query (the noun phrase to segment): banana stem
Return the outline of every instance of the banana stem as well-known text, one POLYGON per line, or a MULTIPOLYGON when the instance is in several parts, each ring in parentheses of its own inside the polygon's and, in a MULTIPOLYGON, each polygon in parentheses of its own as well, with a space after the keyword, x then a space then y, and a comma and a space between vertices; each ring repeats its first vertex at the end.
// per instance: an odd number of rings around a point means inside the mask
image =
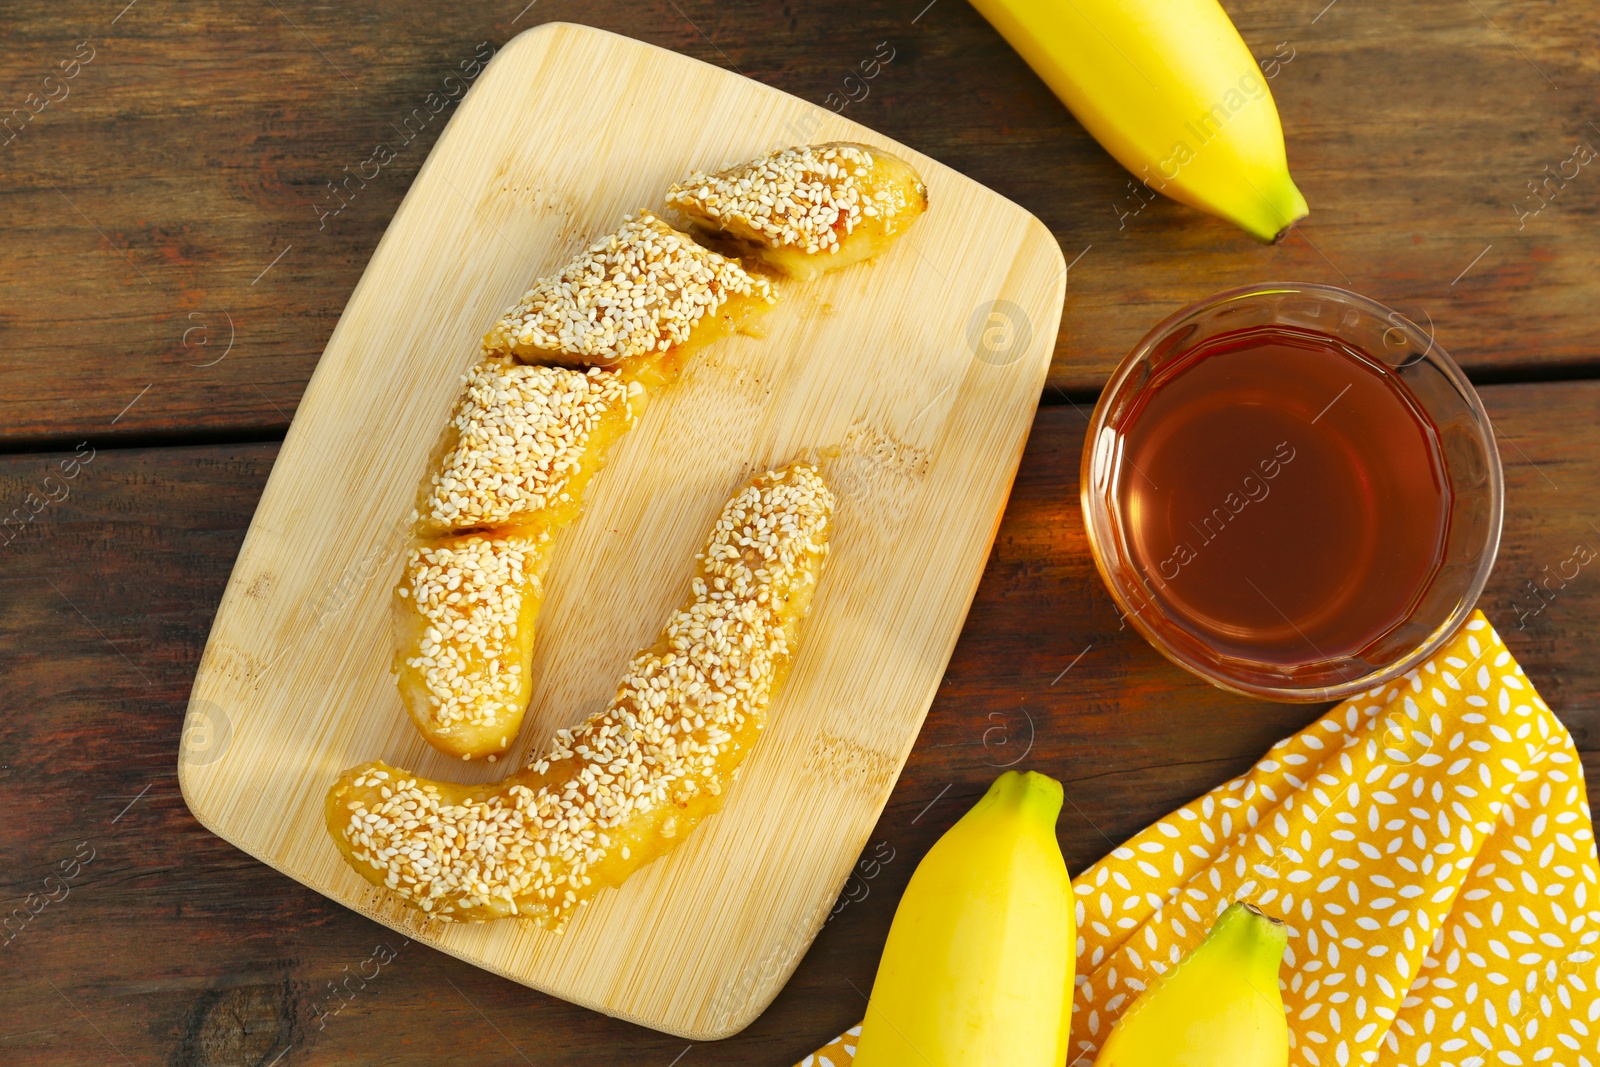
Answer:
POLYGON ((1056 780, 1037 772, 1006 771, 996 779, 985 794, 962 818, 959 823, 976 822, 999 810, 1011 809, 1049 825, 1055 824, 1063 803, 1064 793, 1062 785, 1056 780))
POLYGON ((1213 950, 1235 958, 1253 983, 1259 985, 1276 984, 1282 957, 1287 943, 1287 928, 1282 920, 1268 915, 1252 904, 1237 901, 1227 908, 1213 926, 1206 940, 1215 946, 1213 950))

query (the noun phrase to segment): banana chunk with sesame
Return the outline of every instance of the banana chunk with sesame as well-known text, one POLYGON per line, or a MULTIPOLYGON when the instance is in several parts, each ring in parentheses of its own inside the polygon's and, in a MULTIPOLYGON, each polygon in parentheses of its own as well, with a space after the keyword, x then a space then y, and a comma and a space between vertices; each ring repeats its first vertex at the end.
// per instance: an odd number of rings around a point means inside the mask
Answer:
POLYGON ((834 497, 813 466, 797 464, 761 475, 726 504, 702 552, 689 596, 652 645, 633 660, 610 705, 571 730, 561 729, 531 765, 496 784, 472 786, 425 780, 378 761, 347 770, 329 791, 325 811, 329 833, 342 856, 362 875, 418 909, 448 920, 472 922, 518 915, 557 930, 602 888, 619 885, 633 872, 667 852, 716 809, 766 722, 768 704, 788 673, 828 548, 834 497))
POLYGON ((525 532, 502 535, 461 534, 425 542, 412 548, 402 581, 395 591, 396 671, 400 695, 420 733, 436 747, 452 755, 500 754, 515 739, 531 695, 531 663, 535 620, 543 594, 542 577, 548 561, 548 532, 525 532))
POLYGON ((776 300, 768 279, 749 273, 740 262, 706 248, 649 212, 643 210, 614 233, 594 243, 551 278, 538 280, 517 304, 507 310, 484 338, 485 349, 530 361, 615 368, 627 371, 637 365, 666 361, 669 375, 676 361, 689 352, 744 327, 776 300))
POLYGON ((464 375, 462 389, 417 501, 417 533, 428 536, 482 528, 536 528, 553 531, 571 522, 579 512, 583 492, 610 445, 634 425, 643 410, 648 391, 642 382, 616 371, 525 365, 505 355, 487 354, 464 375))
POLYGON ((584 489, 603 463, 610 445, 633 426, 645 400, 644 385, 615 371, 522 365, 509 356, 487 355, 464 376, 463 389, 419 495, 412 547, 393 599, 394 667, 401 699, 419 732, 438 750, 463 758, 498 757, 516 739, 530 696, 534 627, 553 535, 579 517, 584 489))
POLYGON ((696 173, 671 186, 665 202, 688 215, 695 230, 733 254, 746 255, 802 281, 877 256, 927 208, 926 186, 911 164, 880 150, 848 141, 786 148, 715 174, 696 173))

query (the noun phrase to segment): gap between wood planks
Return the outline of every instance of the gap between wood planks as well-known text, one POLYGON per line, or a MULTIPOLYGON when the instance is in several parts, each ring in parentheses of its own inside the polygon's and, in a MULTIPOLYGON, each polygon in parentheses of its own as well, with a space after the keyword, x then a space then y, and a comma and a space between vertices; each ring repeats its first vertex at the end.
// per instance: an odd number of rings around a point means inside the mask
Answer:
MULTIPOLYGON (((0 456, 71 451, 88 436, 99 449, 129 449, 282 442, 288 426, 278 422, 229 427, 189 429, 107 429, 96 432, 86 429, 64 434, 0 438, 0 456)), ((1593 380, 1600 379, 1600 361, 1590 364, 1551 364, 1484 366, 1471 369, 1466 375, 1475 387, 1593 380)), ((1101 395, 1099 389, 1067 388, 1048 383, 1042 388, 1040 408, 1073 407, 1088 417, 1101 395)))

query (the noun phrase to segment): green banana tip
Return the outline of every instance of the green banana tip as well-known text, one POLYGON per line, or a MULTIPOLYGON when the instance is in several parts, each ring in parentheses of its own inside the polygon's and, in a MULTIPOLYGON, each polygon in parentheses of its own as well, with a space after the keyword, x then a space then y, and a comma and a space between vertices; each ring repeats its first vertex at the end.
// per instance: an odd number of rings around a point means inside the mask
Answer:
POLYGON ((1280 926, 1285 925, 1284 920, 1278 917, 1271 915, 1252 903, 1242 901, 1236 903, 1230 907, 1243 909, 1260 919, 1280 926))
POLYGON ((1287 210, 1280 215, 1288 220, 1270 239, 1270 243, 1275 244, 1282 242, 1296 225, 1308 217, 1310 212, 1309 205, 1304 196, 1292 180, 1288 179, 1286 183, 1288 196, 1287 210))
POLYGON ((1268 913, 1248 902, 1235 901, 1219 916, 1207 936, 1207 940, 1222 938, 1230 939, 1241 936, 1260 944, 1274 947, 1280 956, 1287 943, 1288 929, 1285 920, 1268 913))
POLYGON ((985 799, 994 802, 1011 802, 1027 806, 1036 806, 1053 814, 1059 812, 1064 800, 1064 790, 1060 781, 1035 771, 1008 770, 997 777, 985 795, 985 799))

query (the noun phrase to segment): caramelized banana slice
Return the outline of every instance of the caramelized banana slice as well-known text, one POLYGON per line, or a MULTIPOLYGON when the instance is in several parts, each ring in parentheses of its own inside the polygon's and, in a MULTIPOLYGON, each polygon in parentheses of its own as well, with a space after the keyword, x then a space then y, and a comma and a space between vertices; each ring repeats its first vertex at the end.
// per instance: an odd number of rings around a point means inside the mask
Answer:
POLYGON ((394 614, 397 649, 395 667, 400 694, 419 731, 439 750, 466 758, 480 754, 499 755, 515 739, 531 694, 531 663, 535 620, 542 597, 542 578, 548 559, 549 532, 540 531, 497 535, 468 534, 441 538, 415 547, 408 558, 404 578, 395 591, 394 614))
POLYGON ((582 491, 601 465, 609 445, 632 427, 644 407, 645 385, 615 372, 592 368, 586 372, 563 367, 525 366, 506 356, 486 355, 463 378, 463 389, 418 504, 418 533, 426 536, 487 527, 536 527, 553 531, 577 518, 582 491))
POLYGON ((530 361, 614 367, 624 370, 654 355, 671 353, 674 358, 735 331, 774 302, 771 283, 747 272, 740 263, 709 250, 648 212, 643 212, 572 260, 556 277, 539 280, 495 325, 484 338, 485 349, 530 361))
POLYGON ((758 477, 726 504, 703 552, 688 601, 673 614, 655 645, 636 656, 610 705, 572 730, 561 730, 532 765, 497 784, 469 786, 420 779, 377 761, 347 771, 329 791, 325 812, 329 832, 344 858, 369 881, 398 893, 408 904, 449 920, 474 921, 518 915, 558 929, 601 888, 619 885, 634 871, 664 854, 721 804, 722 795, 764 727, 768 705, 793 661, 799 623, 807 612, 827 550, 833 497, 814 467, 795 465, 758 477))
POLYGON ((886 249, 927 207, 926 187, 911 165, 891 154, 859 144, 841 142, 788 148, 716 174, 697 173, 670 187, 666 203, 684 212, 708 239, 725 242, 729 252, 753 257, 794 278, 803 280, 871 258, 886 249))

